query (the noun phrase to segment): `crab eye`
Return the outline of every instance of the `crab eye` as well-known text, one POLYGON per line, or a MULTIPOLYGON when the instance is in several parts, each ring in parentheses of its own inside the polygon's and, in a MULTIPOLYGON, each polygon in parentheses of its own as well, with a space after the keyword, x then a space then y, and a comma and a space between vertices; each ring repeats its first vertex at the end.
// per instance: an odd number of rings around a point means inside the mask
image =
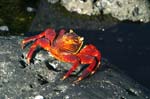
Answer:
POLYGON ((84 39, 84 37, 80 37, 80 41, 83 41, 84 39))
POLYGON ((73 33, 74 32, 71 28, 69 32, 69 33, 73 33))
POLYGON ((85 39, 82 37, 78 37, 79 42, 80 41, 83 41, 85 39))

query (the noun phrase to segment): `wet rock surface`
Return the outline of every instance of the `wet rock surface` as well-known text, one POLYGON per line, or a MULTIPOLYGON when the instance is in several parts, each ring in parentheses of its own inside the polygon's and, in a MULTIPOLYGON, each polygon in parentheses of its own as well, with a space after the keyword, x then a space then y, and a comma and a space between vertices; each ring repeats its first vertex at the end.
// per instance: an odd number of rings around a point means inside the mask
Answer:
MULTIPOLYGON (((94 15, 105 14, 109 14, 115 18, 119 19, 120 20, 129 20, 136 21, 149 22, 150 20, 150 5, 148 0, 60 0, 61 5, 65 7, 68 11, 75 12, 80 13, 78 14, 94 15)), ((53 3, 53 1, 58 2, 58 0, 49 0, 49 2, 53 3)))
POLYGON ((101 63, 102 68, 97 71, 96 74, 90 77, 85 79, 78 84, 73 84, 73 81, 76 80, 80 73, 77 76, 77 71, 70 77, 62 82, 60 79, 69 68, 70 68, 71 64, 67 63, 63 63, 53 58, 45 51, 39 48, 34 56, 31 64, 27 66, 25 56, 29 48, 30 47, 26 47, 23 51, 20 46, 20 41, 25 37, 15 37, 17 36, 3 37, 1 35, 0 40, 0 81, 0 98, 2 99, 6 98, 7 99, 15 99, 19 98, 28 99, 37 99, 37 97, 41 97, 45 99, 75 99, 73 98, 80 99, 135 99, 149 99, 150 97, 150 91, 139 84, 135 82, 135 81, 128 77, 121 71, 114 66, 109 63, 106 59, 102 59, 102 65, 101 63))

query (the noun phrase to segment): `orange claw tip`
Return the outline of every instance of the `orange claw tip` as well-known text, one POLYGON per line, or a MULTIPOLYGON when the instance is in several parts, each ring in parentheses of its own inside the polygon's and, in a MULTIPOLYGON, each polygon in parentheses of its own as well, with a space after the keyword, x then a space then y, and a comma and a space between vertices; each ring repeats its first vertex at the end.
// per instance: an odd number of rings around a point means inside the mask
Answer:
POLYGON ((23 39, 21 43, 21 48, 24 49, 24 47, 25 41, 23 39))
POLYGON ((24 44, 21 44, 21 48, 24 49, 24 44))
POLYGON ((63 78, 61 78, 61 80, 65 80, 67 77, 68 76, 63 76, 63 78))
POLYGON ((84 78, 82 77, 80 77, 76 80, 79 81, 80 81, 84 78))
POLYGON ((26 41, 22 40, 21 44, 25 44, 25 42, 26 41))
POLYGON ((22 40, 22 43, 24 43, 24 40, 22 40))
POLYGON ((30 64, 30 58, 27 58, 27 64, 30 64))
POLYGON ((92 71, 91 74, 92 75, 97 71, 92 71))
POLYGON ((81 81, 83 78, 84 77, 79 77, 78 79, 73 82, 73 83, 78 84, 80 80, 81 81))

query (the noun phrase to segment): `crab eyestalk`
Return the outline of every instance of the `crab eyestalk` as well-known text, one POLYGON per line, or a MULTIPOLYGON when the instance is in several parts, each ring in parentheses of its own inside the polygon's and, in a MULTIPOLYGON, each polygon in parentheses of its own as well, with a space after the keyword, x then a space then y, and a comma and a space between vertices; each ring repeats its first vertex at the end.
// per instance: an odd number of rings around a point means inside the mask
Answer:
POLYGON ((69 33, 73 33, 75 32, 71 29, 70 28, 69 33))

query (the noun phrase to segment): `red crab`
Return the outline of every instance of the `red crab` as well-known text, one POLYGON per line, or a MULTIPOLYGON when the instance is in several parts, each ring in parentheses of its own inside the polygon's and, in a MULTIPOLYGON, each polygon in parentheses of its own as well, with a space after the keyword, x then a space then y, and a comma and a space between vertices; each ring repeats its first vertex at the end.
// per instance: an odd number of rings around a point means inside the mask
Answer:
POLYGON ((49 28, 37 35, 30 37, 24 39, 21 44, 22 44, 22 48, 24 48, 24 45, 29 42, 32 41, 34 41, 28 53, 27 54, 27 63, 30 64, 30 61, 32 57, 32 55, 35 50, 37 46, 39 46, 51 53, 53 57, 61 61, 66 62, 72 63, 73 65, 69 71, 63 76, 62 80, 63 80, 70 76, 71 73, 76 70, 76 69, 79 65, 80 64, 89 64, 89 66, 84 70, 82 74, 76 81, 77 82, 88 76, 90 74, 94 74, 95 72, 99 67, 101 58, 101 54, 99 50, 93 45, 92 44, 86 45, 83 48, 83 40, 84 38, 79 36, 74 32, 71 29, 70 32, 66 32, 64 29, 60 30, 59 34, 57 37, 54 29, 49 28))

